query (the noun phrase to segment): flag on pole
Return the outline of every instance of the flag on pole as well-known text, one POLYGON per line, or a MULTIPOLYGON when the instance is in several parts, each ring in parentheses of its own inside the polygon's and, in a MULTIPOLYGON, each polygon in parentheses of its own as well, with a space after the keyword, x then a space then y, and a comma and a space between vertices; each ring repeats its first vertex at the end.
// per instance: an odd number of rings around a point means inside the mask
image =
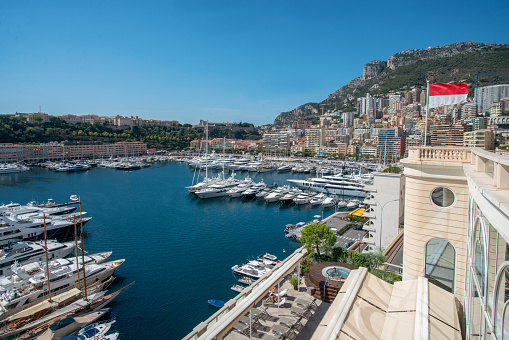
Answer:
POLYGON ((468 84, 466 83, 453 84, 441 83, 435 84, 429 84, 429 108, 434 108, 442 106, 451 105, 466 102, 468 94, 468 84))

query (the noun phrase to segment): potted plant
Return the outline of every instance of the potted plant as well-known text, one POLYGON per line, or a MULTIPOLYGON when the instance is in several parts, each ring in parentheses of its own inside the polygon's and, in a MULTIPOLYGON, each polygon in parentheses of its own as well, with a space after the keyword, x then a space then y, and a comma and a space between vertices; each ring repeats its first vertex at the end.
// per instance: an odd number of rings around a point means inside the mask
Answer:
POLYGON ((297 290, 297 286, 299 285, 300 281, 300 279, 296 277, 294 277, 290 280, 290 284, 295 288, 293 289, 297 290))

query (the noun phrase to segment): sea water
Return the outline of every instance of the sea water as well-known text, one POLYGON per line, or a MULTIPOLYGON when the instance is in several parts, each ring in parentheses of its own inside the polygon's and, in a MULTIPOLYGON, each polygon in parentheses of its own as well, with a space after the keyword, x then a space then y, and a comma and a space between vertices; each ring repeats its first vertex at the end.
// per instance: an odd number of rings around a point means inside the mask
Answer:
MULTIPOLYGON (((81 197, 83 211, 93 219, 85 225, 85 250, 91 253, 113 250, 110 260, 123 258, 127 261, 116 272, 117 278, 109 291, 116 290, 136 280, 134 285, 123 292, 109 305, 116 320, 114 329, 120 331, 120 339, 180 339, 216 311, 207 305, 207 299, 227 300, 237 295, 230 288, 238 279, 230 268, 268 251, 283 260, 301 245, 296 241, 284 237, 285 224, 311 221, 315 215, 329 216, 334 210, 322 211, 320 207, 300 206, 280 207, 279 203, 267 203, 263 201, 226 198, 199 199, 184 188, 192 183, 194 171, 182 162, 156 163, 149 168, 129 172, 106 168, 93 168, 87 172, 69 173, 54 172, 43 168, 36 168, 24 173, 0 175, 0 204, 14 202, 24 204, 30 201, 42 202, 50 198, 57 202, 67 202, 73 193, 81 197)), ((310 175, 288 173, 278 174, 274 172, 261 174, 244 172, 237 175, 238 179, 249 175, 256 181, 263 179, 265 183, 283 185, 291 178, 303 178, 310 175)))

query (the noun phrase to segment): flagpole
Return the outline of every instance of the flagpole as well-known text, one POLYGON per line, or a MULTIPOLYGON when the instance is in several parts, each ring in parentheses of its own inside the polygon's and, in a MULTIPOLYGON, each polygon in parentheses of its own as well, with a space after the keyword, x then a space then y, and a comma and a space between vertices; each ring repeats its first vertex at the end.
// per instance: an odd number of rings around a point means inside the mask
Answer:
POLYGON ((427 89, 426 106, 425 124, 424 147, 425 146, 427 145, 427 126, 428 120, 429 102, 429 80, 427 80, 427 89))

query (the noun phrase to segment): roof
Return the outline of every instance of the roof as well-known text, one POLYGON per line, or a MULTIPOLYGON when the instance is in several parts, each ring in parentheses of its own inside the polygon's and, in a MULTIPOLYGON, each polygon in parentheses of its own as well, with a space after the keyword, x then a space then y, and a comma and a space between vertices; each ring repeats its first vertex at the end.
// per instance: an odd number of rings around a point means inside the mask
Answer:
POLYGON ((460 325, 456 307, 456 299, 453 294, 446 291, 431 283, 426 279, 421 277, 417 279, 398 282, 392 285, 367 272, 367 268, 360 268, 352 271, 343 285, 338 295, 321 321, 312 339, 387 339, 396 340, 445 338, 450 339, 461 339, 460 325))

